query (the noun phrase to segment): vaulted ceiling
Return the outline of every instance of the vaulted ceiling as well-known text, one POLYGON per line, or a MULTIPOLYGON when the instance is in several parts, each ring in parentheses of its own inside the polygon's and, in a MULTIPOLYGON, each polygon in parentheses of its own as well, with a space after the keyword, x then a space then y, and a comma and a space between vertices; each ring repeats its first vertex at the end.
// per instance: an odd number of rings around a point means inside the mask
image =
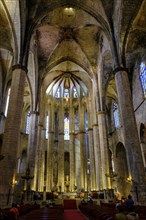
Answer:
MULTIPOLYGON (((33 51, 35 44, 37 55, 36 59, 38 62, 38 75, 43 81, 45 88, 60 74, 65 72, 80 78, 89 90, 91 88, 91 81, 97 76, 99 64, 103 63, 104 79, 108 81, 108 74, 112 71, 118 59, 119 65, 125 65, 131 67, 137 54, 141 49, 146 50, 146 0, 122 0, 116 1, 112 0, 108 1, 104 0, 71 0, 28 0, 24 1, 10 0, 2 0, 0 3, 0 61, 2 68, 3 79, 8 80, 7 75, 10 61, 13 56, 13 64, 19 63, 25 64, 24 59, 27 52, 27 47, 30 43, 30 49, 33 51), (130 53, 134 53, 133 60, 129 59, 130 53)), ((115 85, 113 79, 109 84, 110 92, 114 91, 115 85)), ((32 79, 31 83, 35 82, 32 79)))

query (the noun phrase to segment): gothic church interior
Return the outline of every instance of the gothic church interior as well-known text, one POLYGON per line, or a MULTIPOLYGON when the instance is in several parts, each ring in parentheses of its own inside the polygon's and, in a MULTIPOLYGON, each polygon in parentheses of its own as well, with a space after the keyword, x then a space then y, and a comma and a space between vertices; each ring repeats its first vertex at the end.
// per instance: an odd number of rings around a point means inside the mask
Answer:
POLYGON ((103 194, 103 199, 112 199, 115 195, 127 197, 130 192, 137 204, 144 204, 146 200, 146 0, 109 0, 23 0, 0 0, 0 134, 0 207, 7 207, 12 201, 19 202, 23 198, 29 200, 30 196, 26 197, 26 191, 33 195, 38 194, 42 196, 42 200, 47 200, 49 193, 54 192, 58 197, 62 194, 73 197, 82 192, 103 194))

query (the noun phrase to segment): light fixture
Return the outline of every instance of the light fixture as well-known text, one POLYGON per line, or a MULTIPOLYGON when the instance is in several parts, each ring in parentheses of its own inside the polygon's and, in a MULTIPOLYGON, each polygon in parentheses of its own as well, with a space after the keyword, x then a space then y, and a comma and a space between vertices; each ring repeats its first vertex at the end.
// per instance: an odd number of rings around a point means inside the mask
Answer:
POLYGON ((131 183, 132 181, 132 176, 128 176, 127 178, 127 182, 131 183))
POLYGON ((70 7, 66 7, 64 10, 64 12, 68 17, 73 16, 74 16, 74 8, 70 7))

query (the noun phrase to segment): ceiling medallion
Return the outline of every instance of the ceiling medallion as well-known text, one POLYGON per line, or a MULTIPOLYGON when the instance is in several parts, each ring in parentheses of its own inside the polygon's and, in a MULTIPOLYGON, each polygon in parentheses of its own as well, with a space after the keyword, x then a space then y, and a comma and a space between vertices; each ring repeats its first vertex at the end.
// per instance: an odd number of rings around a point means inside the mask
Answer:
POLYGON ((67 78, 71 78, 71 73, 70 72, 66 72, 65 74, 64 72, 64 77, 67 78))
POLYGON ((65 28, 62 28, 61 32, 62 38, 61 36, 62 40, 75 39, 76 31, 75 33, 75 28, 67 27, 63 27, 65 28))

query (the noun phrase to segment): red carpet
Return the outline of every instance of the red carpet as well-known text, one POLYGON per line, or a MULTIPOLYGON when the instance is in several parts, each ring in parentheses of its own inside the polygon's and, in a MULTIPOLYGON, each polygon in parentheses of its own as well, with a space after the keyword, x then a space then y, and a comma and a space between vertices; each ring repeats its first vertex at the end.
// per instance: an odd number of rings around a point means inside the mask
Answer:
POLYGON ((86 220, 86 218, 84 218, 84 217, 80 212, 79 210, 64 210, 63 220, 86 220))
POLYGON ((67 199, 69 200, 64 200, 64 209, 77 209, 77 207, 76 200, 74 199, 67 199))

